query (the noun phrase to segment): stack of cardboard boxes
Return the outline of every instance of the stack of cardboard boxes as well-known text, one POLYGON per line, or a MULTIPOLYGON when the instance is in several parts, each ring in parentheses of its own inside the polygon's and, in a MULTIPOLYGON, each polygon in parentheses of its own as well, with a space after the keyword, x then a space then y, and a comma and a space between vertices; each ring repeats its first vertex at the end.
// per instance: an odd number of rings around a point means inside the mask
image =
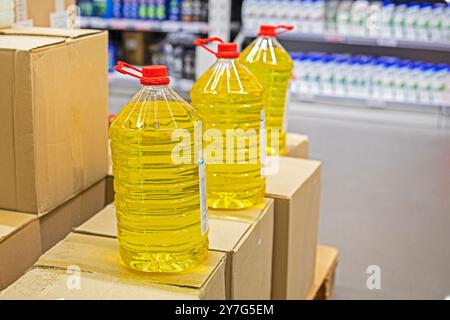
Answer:
POLYGON ((107 132, 107 33, 98 31, 15 27, 0 30, 0 111, 0 209, 0 290, 10 284, 33 263, 40 255, 66 236, 74 226, 80 225, 104 206, 105 179, 108 169, 107 132))
MULTIPOLYGON (((62 241, 40 258, 29 272, 1 294, 0 298, 41 299, 63 298, 68 299, 90 298, 95 299, 121 299, 125 298, 146 299, 303 299, 313 297, 317 242, 317 228, 320 197, 320 162, 309 160, 284 157, 280 159, 280 171, 267 179, 267 197, 263 203, 249 209, 233 211, 209 210, 210 230, 210 253, 205 263, 190 271, 175 275, 139 275, 127 269, 121 262, 117 252, 117 234, 114 204, 110 204, 88 221, 77 228, 62 241), (72 276, 76 290, 66 287, 72 276), (40 282, 39 289, 27 290, 35 282, 40 282), (82 279, 83 287, 75 284, 82 279)), ((307 156, 307 137, 290 134, 288 140, 288 154, 307 156)), ((111 194, 106 197, 111 199, 115 195, 111 194)), ((112 190, 112 184, 106 190, 112 190)), ((107 183, 112 182, 112 176, 107 183)))

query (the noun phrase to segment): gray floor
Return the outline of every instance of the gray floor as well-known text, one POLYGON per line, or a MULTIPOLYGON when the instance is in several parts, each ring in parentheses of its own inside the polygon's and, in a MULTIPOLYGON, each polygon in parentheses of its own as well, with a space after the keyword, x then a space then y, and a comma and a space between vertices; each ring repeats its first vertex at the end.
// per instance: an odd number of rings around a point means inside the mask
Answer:
POLYGON ((338 246, 342 252, 337 274, 335 299, 444 299, 450 292, 450 129, 436 129, 436 118, 432 116, 417 116, 404 113, 390 113, 377 110, 368 112, 364 111, 356 116, 338 116, 352 111, 345 111, 332 116, 324 116, 309 106, 305 112, 301 107, 289 110, 289 131, 308 134, 310 138, 310 157, 323 161, 322 181, 323 185, 319 237, 320 243, 338 246), (378 265, 381 271, 381 290, 368 290, 366 283, 368 276, 366 270, 369 265, 378 265))

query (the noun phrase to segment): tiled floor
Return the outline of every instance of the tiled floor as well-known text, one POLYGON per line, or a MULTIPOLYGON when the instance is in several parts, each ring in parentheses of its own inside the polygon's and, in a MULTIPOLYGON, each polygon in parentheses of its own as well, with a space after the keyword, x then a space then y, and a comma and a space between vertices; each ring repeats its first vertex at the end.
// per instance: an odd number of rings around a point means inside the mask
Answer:
POLYGON ((393 122, 389 113, 380 117, 377 121, 348 117, 331 117, 298 111, 289 111, 289 131, 308 134, 310 138, 310 157, 323 161, 322 181, 323 185, 319 238, 320 243, 335 245, 341 249, 341 257, 337 275, 335 299, 443 299, 450 294, 450 129, 438 129, 432 125, 400 124, 393 122), (381 271, 381 289, 369 290, 366 283, 369 276, 366 272, 369 265, 379 266, 381 271))

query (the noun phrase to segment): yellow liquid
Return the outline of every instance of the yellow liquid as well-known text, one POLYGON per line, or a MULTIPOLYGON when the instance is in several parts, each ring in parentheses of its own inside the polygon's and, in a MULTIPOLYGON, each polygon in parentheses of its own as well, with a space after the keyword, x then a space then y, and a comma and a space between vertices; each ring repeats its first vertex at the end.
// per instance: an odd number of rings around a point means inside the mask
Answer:
POLYGON ((286 152, 285 111, 289 84, 293 73, 293 62, 286 50, 281 46, 275 38, 271 37, 259 37, 252 42, 241 54, 239 60, 243 64, 253 73, 264 87, 266 92, 266 104, 265 108, 266 112, 267 144, 267 154, 272 155, 277 154, 284 155, 286 152), (278 146, 271 142, 278 137, 278 146), (273 130, 277 130, 278 135, 275 134, 273 130))
MULTIPOLYGON (((208 206, 217 209, 243 209, 262 202, 265 194, 265 179, 261 175, 261 163, 259 145, 260 140, 261 114, 265 104, 263 88, 251 73, 235 59, 219 59, 194 85, 191 92, 192 105, 202 117, 205 127, 205 138, 209 129, 218 129, 223 137, 223 146, 222 150, 209 145, 206 138, 204 158, 207 164, 207 184, 208 206), (227 129, 242 129, 244 133, 242 137, 243 144, 239 145, 236 138, 234 141, 234 149, 227 145, 226 140, 227 129), (220 160, 212 158, 221 152, 223 156, 220 160), (252 131, 256 135, 249 135, 252 131)), ((209 143, 214 143, 214 139, 209 143)))
POLYGON ((177 272, 186 270, 197 265, 206 257, 208 250, 208 242, 207 231, 202 234, 201 223, 199 181, 199 167, 193 152, 196 139, 191 139, 191 143, 184 146, 183 151, 192 152, 192 164, 174 164, 171 156, 172 150, 178 142, 172 140, 173 129, 184 129, 189 131, 193 137, 195 121, 200 119, 194 110, 171 90, 164 86, 157 87, 145 87, 123 108, 110 127, 110 132, 117 217, 119 249, 122 260, 134 270, 149 272, 177 272))

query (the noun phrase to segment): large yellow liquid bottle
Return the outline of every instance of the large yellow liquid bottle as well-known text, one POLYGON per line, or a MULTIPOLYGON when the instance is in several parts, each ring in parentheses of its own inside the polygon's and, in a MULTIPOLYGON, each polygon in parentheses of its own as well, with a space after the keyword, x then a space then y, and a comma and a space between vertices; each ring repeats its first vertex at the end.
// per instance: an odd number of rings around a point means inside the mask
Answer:
POLYGON ((208 231, 204 165, 201 154, 201 138, 195 137, 194 132, 201 124, 200 117, 192 107, 170 88, 166 68, 162 66, 145 66, 142 71, 120 61, 115 70, 140 78, 142 86, 136 95, 126 104, 110 126, 110 136, 112 156, 119 245, 120 255, 125 264, 135 270, 147 272, 177 272, 186 270, 197 265, 206 257, 208 250, 208 231), (131 68, 135 73, 128 72, 125 68, 131 68), (142 76, 137 76, 135 72, 142 72, 142 76), (182 135, 188 135, 182 140, 182 135))
POLYGON ((261 127, 264 122, 264 113, 265 97, 263 88, 251 72, 241 64, 237 58, 239 55, 236 44, 224 43, 218 37, 208 39, 198 39, 196 43, 217 56, 218 60, 202 75, 194 85, 190 94, 193 106, 203 118, 205 125, 204 139, 205 143, 205 160, 207 164, 208 198, 208 207, 220 209, 243 209, 262 202, 265 194, 265 179, 261 173, 261 165, 264 149, 260 150, 260 141, 266 135, 261 135, 261 127), (203 44, 219 40, 218 53, 214 52, 203 44))
POLYGON ((289 86, 293 73, 293 62, 288 53, 276 39, 277 31, 279 28, 285 31, 293 29, 289 26, 274 26, 262 25, 258 36, 241 54, 239 60, 244 65, 254 74, 264 87, 266 92, 266 126, 268 135, 267 138, 267 152, 269 155, 286 154, 286 108, 289 86))

